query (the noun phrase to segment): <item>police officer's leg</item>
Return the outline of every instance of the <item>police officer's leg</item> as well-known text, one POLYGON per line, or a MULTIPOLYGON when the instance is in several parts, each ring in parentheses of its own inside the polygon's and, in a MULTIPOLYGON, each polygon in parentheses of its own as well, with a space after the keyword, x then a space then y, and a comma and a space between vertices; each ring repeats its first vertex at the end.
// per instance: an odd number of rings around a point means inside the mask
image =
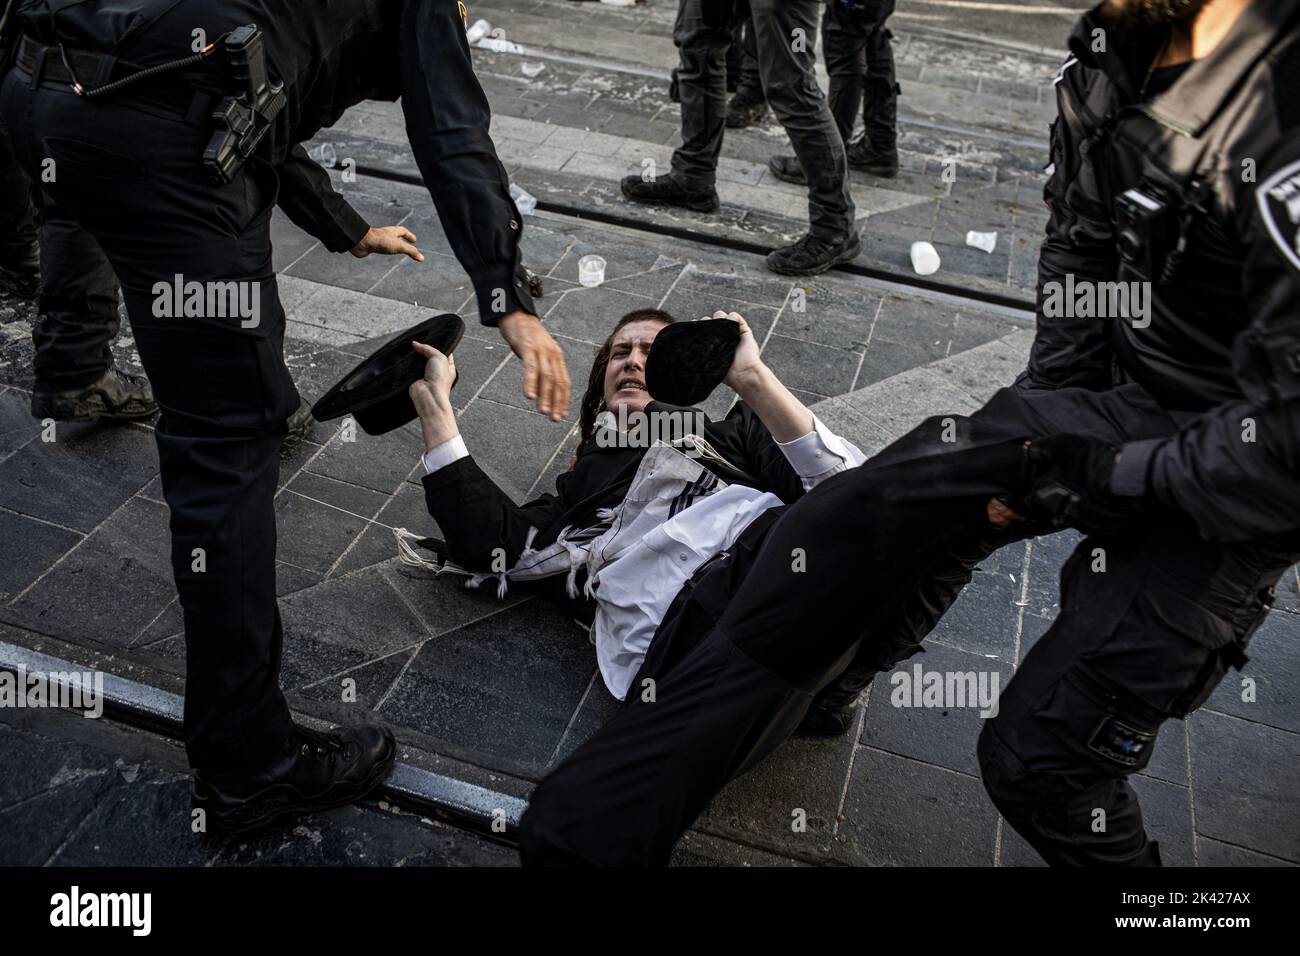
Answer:
POLYGON ((874 9, 878 17, 871 23, 866 50, 867 86, 863 103, 863 115, 865 130, 873 153, 891 153, 897 148, 897 100, 899 91, 892 47, 892 33, 885 25, 886 18, 894 11, 894 0, 882 0, 874 9))
POLYGON ((815 45, 820 7, 818 0, 750 0, 760 68, 767 100, 786 132, 808 182, 811 234, 834 243, 853 233, 854 208, 849 192, 844 144, 815 75, 815 45))
POLYGON ((17 161, 7 135, 0 125, 0 289, 27 298, 35 296, 38 279, 37 227, 30 180, 17 161))
POLYGON ((1090 537, 1080 544, 1062 571, 1061 612, 1050 630, 1037 642, 1000 698, 998 715, 985 724, 978 746, 985 787, 1005 818, 1052 865, 1154 865, 1160 862, 1144 831, 1140 806, 1127 778, 1147 765, 1162 724, 1170 717, 1183 717, 1209 696, 1229 665, 1245 660, 1241 650, 1266 611, 1273 585, 1296 556, 1276 547, 1215 545, 1202 540, 1191 525, 1172 523, 1138 529, 1124 536, 1090 537))
POLYGON ((216 772, 264 766, 287 743, 292 723, 278 683, 280 629, 275 600, 275 495, 279 446, 299 399, 279 353, 284 317, 278 301, 271 262, 270 225, 276 182, 271 167, 253 160, 238 181, 218 188, 209 183, 198 159, 207 138, 205 129, 113 100, 90 105, 61 89, 43 86, 33 91, 15 70, 4 82, 5 118, 27 117, 28 128, 13 134, 20 161, 31 171, 47 158, 55 160, 58 176, 41 190, 58 218, 76 219, 97 240, 121 282, 136 343, 163 412, 156 429, 163 492, 171 511, 172 561, 185 622, 187 648, 186 745, 193 767, 216 772), (210 314, 211 289, 224 297, 233 289, 240 302, 223 318, 210 314), (176 277, 200 291, 196 301, 175 288, 176 277))
POLYGON ((677 77, 682 119, 682 144, 674 151, 671 163, 673 176, 686 188, 696 191, 708 191, 714 189, 718 156, 721 148, 727 104, 725 54, 731 42, 730 25, 705 23, 701 0, 681 0, 672 35, 681 57, 677 77))
POLYGON ((827 0, 822 21, 822 34, 823 50, 829 81, 827 100, 843 142, 847 144, 851 139, 863 99, 867 69, 866 57, 867 31, 861 23, 849 16, 840 0, 827 0))
POLYGON ((40 232, 42 271, 39 316, 32 333, 35 347, 35 392, 50 392, 78 389, 98 379, 114 363, 110 347, 119 330, 117 278, 95 239, 62 211, 50 207, 45 212, 40 232))

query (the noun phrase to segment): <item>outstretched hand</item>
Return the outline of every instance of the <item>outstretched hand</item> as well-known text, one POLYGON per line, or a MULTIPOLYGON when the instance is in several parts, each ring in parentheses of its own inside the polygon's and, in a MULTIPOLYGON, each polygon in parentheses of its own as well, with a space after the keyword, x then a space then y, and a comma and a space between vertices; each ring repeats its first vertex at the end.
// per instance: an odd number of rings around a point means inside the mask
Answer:
POLYGON ((371 227, 359 243, 351 250, 351 254, 358 258, 364 258, 372 253, 385 255, 404 254, 416 261, 424 261, 424 255, 413 244, 417 238, 410 230, 400 226, 388 226, 386 227, 371 227))

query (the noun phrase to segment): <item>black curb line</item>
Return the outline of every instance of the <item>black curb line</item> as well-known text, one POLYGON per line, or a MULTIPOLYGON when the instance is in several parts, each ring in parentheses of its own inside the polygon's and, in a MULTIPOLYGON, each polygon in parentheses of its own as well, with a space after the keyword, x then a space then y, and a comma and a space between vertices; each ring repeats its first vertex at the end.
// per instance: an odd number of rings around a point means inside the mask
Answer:
MULTIPOLYGON (((525 800, 398 761, 380 790, 375 792, 435 815, 461 827, 514 846, 520 820, 528 804, 525 800)), ((103 677, 103 712, 114 720, 176 740, 182 740, 184 697, 104 671, 78 664, 0 640, 0 671, 41 675, 64 674, 102 673, 103 677)), ((307 715, 294 714, 296 721, 328 727, 327 723, 307 715)), ((56 685, 70 687, 72 681, 58 680, 56 685)))

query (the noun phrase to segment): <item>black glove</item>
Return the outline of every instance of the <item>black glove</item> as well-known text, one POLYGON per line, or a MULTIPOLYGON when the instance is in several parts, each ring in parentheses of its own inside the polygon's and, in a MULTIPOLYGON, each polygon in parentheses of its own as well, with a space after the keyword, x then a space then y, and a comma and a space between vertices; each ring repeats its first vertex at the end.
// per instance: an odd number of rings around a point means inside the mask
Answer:
POLYGON ((1064 434, 1026 442, 1028 490, 1023 499, 1024 516, 1059 526, 1069 526, 1088 533, 1103 533, 1117 531, 1149 513, 1149 507, 1143 498, 1116 496, 1109 488, 1120 449, 1101 441, 1074 434, 1064 434))

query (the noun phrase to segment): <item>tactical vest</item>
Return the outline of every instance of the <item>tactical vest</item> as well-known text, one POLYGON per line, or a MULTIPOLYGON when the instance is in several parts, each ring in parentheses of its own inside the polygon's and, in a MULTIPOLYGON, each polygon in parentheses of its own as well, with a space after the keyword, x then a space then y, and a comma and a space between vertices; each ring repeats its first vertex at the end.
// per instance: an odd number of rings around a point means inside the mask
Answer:
MULTIPOLYGON (((1245 61, 1196 72, 1195 64, 1168 89, 1144 101, 1126 103, 1113 78, 1096 68, 1081 100, 1073 98, 1062 108, 1077 111, 1074 121, 1089 133, 1078 149, 1093 156, 1101 208, 1109 211, 1119 260, 1118 280, 1122 283, 1150 283, 1149 321, 1114 321, 1111 326, 1122 379, 1137 380, 1168 408, 1198 412, 1243 396, 1233 370, 1233 343, 1249 324, 1243 277, 1247 249, 1239 234, 1235 211, 1242 182, 1252 182, 1251 147, 1242 139, 1279 124, 1279 118, 1261 115, 1274 110, 1271 96, 1263 95, 1300 66, 1299 16, 1293 11, 1287 23, 1272 24, 1273 37, 1245 61), (1198 130, 1185 127, 1161 105, 1172 91, 1188 96, 1187 83, 1200 101, 1219 104, 1198 130)), ((1087 41, 1076 32, 1071 45, 1087 41)), ((1300 86, 1290 93, 1300 98, 1300 86)))

